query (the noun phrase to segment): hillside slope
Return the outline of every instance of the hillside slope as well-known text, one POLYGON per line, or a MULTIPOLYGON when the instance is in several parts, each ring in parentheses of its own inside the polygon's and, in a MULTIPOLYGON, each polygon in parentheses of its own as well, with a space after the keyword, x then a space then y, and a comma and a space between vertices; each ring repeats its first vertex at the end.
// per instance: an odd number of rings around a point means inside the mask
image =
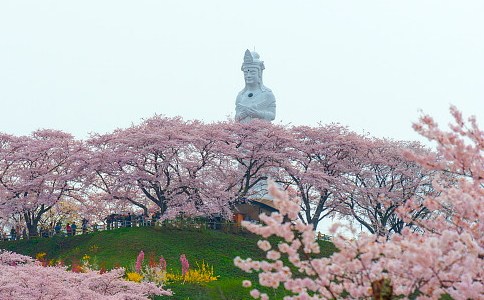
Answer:
MULTIPOLYGON (((239 256, 243 258, 250 257, 258 259, 263 259, 263 252, 257 248, 258 236, 247 233, 232 234, 214 230, 184 230, 147 227, 137 227, 98 232, 72 237, 63 237, 43 238, 6 242, 0 242, 0 249, 6 249, 35 257, 36 253, 45 252, 48 259, 61 259, 68 264, 79 260, 83 255, 88 255, 95 259, 100 266, 110 269, 116 266, 128 267, 133 265, 140 250, 144 251, 147 259, 151 254, 157 257, 162 255, 166 259, 168 269, 180 270, 179 255, 185 254, 192 265, 203 260, 214 267, 215 274, 220 276, 218 280, 203 286, 188 284, 173 284, 166 286, 175 292, 175 296, 170 299, 247 299, 248 291, 241 287, 241 280, 250 279, 257 281, 256 275, 246 273, 237 268, 233 264, 234 257, 239 256)), ((322 248, 326 255, 330 254, 335 249, 331 243, 324 242, 322 248)), ((273 296, 274 291, 270 291, 273 296)))

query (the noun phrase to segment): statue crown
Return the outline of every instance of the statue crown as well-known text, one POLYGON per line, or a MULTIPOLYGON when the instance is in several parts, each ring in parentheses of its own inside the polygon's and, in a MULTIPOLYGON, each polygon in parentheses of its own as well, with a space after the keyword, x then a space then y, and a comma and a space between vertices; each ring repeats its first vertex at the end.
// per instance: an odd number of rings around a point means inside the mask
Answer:
POLYGON ((241 68, 243 71, 244 67, 253 67, 257 68, 261 71, 265 69, 264 62, 259 60, 260 57, 258 53, 254 52, 251 52, 251 51, 247 49, 245 52, 244 56, 244 60, 241 68))

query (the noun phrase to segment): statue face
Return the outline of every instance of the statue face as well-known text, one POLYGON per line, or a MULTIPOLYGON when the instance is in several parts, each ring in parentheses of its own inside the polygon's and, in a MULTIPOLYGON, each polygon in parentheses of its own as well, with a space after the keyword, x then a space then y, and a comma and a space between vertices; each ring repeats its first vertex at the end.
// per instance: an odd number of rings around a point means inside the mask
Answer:
POLYGON ((246 84, 252 84, 259 83, 260 81, 259 76, 259 72, 257 68, 249 67, 243 69, 244 75, 244 77, 246 84))

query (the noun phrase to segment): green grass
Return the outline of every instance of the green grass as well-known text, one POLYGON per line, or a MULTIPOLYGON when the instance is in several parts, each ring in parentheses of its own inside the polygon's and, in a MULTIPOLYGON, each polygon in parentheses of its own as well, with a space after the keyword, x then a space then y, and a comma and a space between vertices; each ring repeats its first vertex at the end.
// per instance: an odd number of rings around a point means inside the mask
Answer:
MULTIPOLYGON (((118 266, 128 267, 132 266, 140 250, 144 251, 146 259, 151 253, 157 257, 163 255, 167 262, 167 268, 178 271, 180 267, 179 257, 183 252, 193 266, 196 261, 204 261, 214 267, 215 275, 220 276, 218 280, 205 285, 187 284, 171 284, 166 286, 174 291, 175 295, 170 299, 197 300, 231 300, 248 299, 248 290, 241 286, 242 280, 247 279, 257 281, 257 275, 246 273, 234 266, 233 261, 234 257, 239 256, 243 258, 263 259, 263 252, 257 248, 256 244, 260 237, 247 233, 232 234, 213 230, 185 230, 148 227, 125 228, 109 231, 105 231, 71 237, 41 238, 8 242, 0 242, 0 248, 35 257, 36 253, 43 252, 47 253, 47 259, 61 259, 69 264, 80 259, 85 254, 95 258, 100 266, 104 266, 108 269, 118 266)), ((322 242, 322 253, 329 256, 334 250, 334 246, 328 242, 322 242)), ((274 291, 268 291, 270 296, 278 295, 274 299, 282 299, 282 290, 274 291)))

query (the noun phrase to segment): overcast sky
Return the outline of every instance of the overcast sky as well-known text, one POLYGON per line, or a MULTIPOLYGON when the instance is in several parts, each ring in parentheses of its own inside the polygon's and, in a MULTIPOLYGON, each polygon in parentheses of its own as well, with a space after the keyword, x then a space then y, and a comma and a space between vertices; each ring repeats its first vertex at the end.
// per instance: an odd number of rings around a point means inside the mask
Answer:
POLYGON ((265 62, 264 83, 275 93, 277 106, 276 122, 315 125, 319 123, 339 122, 358 132, 368 132, 373 136, 415 140, 420 138, 411 130, 411 123, 418 119, 421 110, 434 116, 441 123, 448 123, 448 106, 455 103, 466 115, 475 114, 482 125, 484 110, 484 1, 276 1, 181 0, 177 1, 0 1, 0 131, 17 135, 26 134, 38 128, 54 128, 69 132, 80 138, 86 138, 89 132, 108 132, 119 127, 125 127, 156 114, 203 120, 207 122, 225 120, 234 114, 236 94, 244 87, 243 75, 240 69, 245 49, 255 49, 265 62))

